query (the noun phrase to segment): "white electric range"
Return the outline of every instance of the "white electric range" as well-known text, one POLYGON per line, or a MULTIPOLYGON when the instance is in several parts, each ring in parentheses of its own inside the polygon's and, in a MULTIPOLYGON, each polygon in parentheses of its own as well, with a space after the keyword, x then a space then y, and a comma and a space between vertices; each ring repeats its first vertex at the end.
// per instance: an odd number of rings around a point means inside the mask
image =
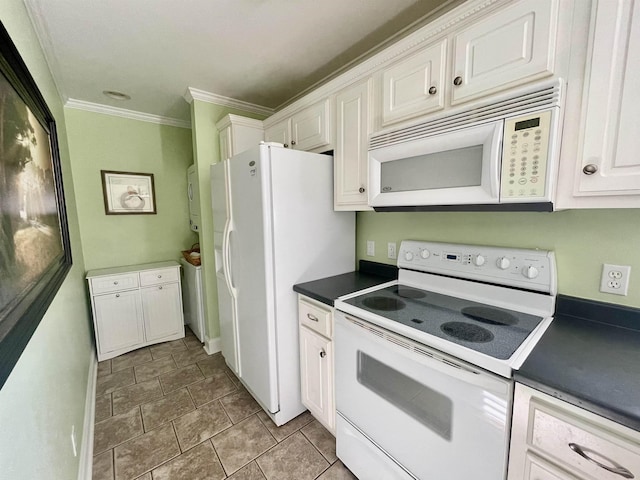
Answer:
POLYGON ((512 371, 522 364, 552 320, 555 306, 556 274, 554 254, 547 251, 409 241, 403 241, 398 256, 399 280, 341 297, 336 302, 335 354, 338 457, 361 479, 391 479, 502 480, 506 475, 513 390, 512 371))

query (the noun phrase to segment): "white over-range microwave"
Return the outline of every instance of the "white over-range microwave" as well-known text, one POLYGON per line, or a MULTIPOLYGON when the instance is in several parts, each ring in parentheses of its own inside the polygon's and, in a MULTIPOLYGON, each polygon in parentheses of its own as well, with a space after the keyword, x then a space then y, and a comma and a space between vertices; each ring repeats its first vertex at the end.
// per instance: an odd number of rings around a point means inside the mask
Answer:
POLYGON ((468 210, 552 211, 558 168, 562 122, 562 80, 555 80, 517 91, 494 100, 490 103, 479 104, 418 124, 373 135, 370 139, 369 160, 369 203, 377 211, 468 210))

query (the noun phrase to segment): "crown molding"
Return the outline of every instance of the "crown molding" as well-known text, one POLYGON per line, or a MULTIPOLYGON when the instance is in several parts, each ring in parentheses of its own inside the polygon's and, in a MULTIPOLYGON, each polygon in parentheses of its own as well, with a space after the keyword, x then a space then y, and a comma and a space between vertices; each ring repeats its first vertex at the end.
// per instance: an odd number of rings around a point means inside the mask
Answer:
POLYGON ((185 100, 189 103, 191 103, 196 100, 234 108, 248 112, 269 116, 275 112, 275 109, 262 106, 220 95, 215 94, 201 90, 192 87, 188 87, 184 95, 185 100))
POLYGON ((74 99, 70 99, 65 102, 65 107, 75 109, 82 110, 114 116, 152 123, 182 128, 191 129, 191 122, 174 118, 155 115, 145 113, 116 107, 74 99))
POLYGON ((49 69, 53 83, 60 98, 63 104, 69 99, 63 88, 60 82, 62 69, 60 67, 55 50, 49 31, 48 25, 45 17, 41 12, 38 0, 23 0, 26 7, 27 14, 33 27, 34 32, 40 45, 46 63, 49 69))

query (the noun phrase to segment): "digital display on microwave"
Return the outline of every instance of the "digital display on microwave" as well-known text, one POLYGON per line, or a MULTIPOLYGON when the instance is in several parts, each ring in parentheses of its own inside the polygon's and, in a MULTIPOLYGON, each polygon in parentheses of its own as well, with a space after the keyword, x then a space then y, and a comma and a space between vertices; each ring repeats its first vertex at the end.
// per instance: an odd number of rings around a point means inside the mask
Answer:
POLYGON ((540 117, 536 117, 536 118, 526 120, 518 122, 515 123, 515 129, 513 130, 517 131, 535 127, 538 127, 540 124, 540 117))

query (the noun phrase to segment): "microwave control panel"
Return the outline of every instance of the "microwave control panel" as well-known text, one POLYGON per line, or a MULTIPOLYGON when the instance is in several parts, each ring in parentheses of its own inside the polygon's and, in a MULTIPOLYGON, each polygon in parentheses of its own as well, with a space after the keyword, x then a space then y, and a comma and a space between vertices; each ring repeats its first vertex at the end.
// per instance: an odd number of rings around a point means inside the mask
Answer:
POLYGON ((501 174, 501 199, 527 199, 545 197, 550 138, 551 126, 551 111, 547 110, 523 116, 505 119, 501 174))

